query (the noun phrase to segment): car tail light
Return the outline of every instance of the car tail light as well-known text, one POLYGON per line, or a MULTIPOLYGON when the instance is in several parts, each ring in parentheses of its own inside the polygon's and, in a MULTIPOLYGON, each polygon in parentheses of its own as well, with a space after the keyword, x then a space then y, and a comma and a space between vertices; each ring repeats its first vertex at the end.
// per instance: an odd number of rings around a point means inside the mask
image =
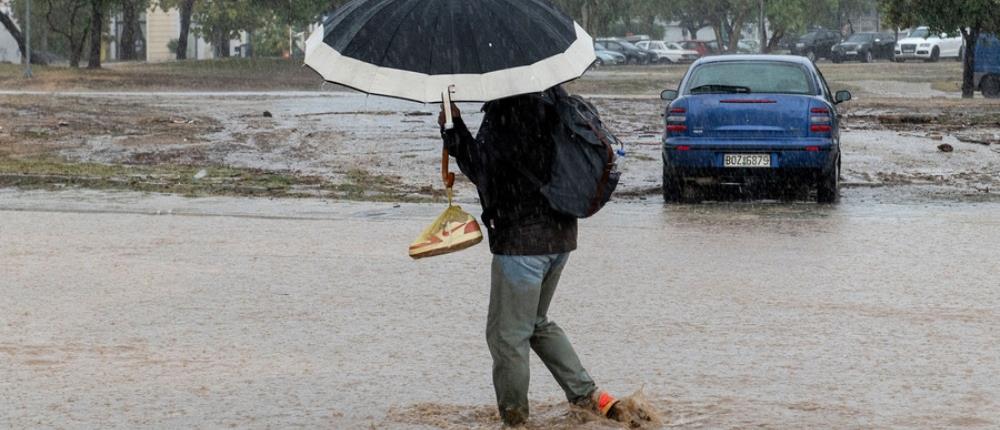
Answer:
POLYGON ((688 151, 692 148, 690 146, 684 145, 680 145, 682 146, 677 146, 675 149, 679 151, 688 151))
POLYGON ((807 146, 805 149, 806 151, 811 152, 819 152, 820 148, 817 146, 807 146))
POLYGON ((832 132, 832 117, 830 109, 825 107, 814 107, 810 109, 810 131, 813 133, 828 133, 832 132))
POLYGON ((686 109, 682 108, 670 108, 668 112, 669 113, 666 119, 666 131, 667 135, 684 133, 687 131, 686 120, 686 109))

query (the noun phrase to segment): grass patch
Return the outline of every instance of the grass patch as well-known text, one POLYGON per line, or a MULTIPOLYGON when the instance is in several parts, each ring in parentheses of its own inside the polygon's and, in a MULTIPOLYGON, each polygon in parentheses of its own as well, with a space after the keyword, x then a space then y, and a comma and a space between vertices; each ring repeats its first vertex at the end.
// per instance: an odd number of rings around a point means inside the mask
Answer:
POLYGON ((325 178, 281 172, 220 166, 146 165, 75 163, 51 157, 30 157, 24 158, 0 157, 0 187, 55 190, 69 188, 169 193, 193 197, 210 196, 285 197, 322 197, 352 200, 408 202, 422 202, 441 201, 444 195, 430 187, 416 188, 404 186, 398 177, 375 175, 360 169, 349 171, 344 182, 336 183, 325 178))
POLYGON ((931 87, 935 90, 945 92, 961 92, 962 84, 962 80, 941 80, 932 82, 931 87))
POLYGON ((0 63, 0 88, 15 88, 27 90, 103 90, 126 91, 151 90, 297 90, 318 90, 323 84, 323 79, 309 68, 303 66, 301 61, 270 58, 241 59, 228 59, 179 61, 160 63, 146 63, 110 64, 99 70, 78 69, 56 66, 33 66, 34 78, 29 80, 22 77, 20 66, 0 63))
POLYGON ((317 185, 322 182, 317 178, 292 176, 286 173, 213 166, 208 167, 167 165, 148 166, 90 163, 73 163, 49 157, 9 158, 0 158, 0 187, 13 187, 31 189, 55 189, 68 187, 172 193, 193 196, 223 195, 266 196, 292 196, 297 194, 294 187, 298 185, 317 185), (205 175, 198 175, 204 169, 205 175))

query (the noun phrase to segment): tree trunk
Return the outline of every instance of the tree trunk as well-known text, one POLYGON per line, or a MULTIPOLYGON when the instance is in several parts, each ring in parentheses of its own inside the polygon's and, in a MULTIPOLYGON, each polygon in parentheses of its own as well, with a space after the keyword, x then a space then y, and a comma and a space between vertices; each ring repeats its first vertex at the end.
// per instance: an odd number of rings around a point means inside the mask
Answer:
POLYGON ((965 40, 965 51, 963 61, 963 73, 962 98, 973 98, 975 91, 974 73, 975 59, 975 50, 981 30, 980 26, 977 22, 977 26, 969 29, 962 29, 961 31, 965 40))
POLYGON ((785 31, 783 30, 774 30, 769 40, 766 45, 765 50, 766 53, 770 53, 777 49, 779 44, 781 40, 784 36, 785 31))
POLYGON ((70 60, 69 58, 70 67, 75 68, 79 68, 80 64, 83 54, 84 42, 86 39, 88 33, 85 32, 83 36, 80 40, 75 41, 71 41, 70 46, 70 60))
POLYGON ((192 14, 195 0, 183 0, 180 9, 180 32, 177 45, 176 60, 183 60, 187 59, 188 40, 192 14))
POLYGON ((701 28, 695 28, 695 24, 690 24, 686 25, 683 25, 688 32, 689 34, 689 40, 696 40, 697 38, 697 34, 700 29, 701 28))
POLYGON ((4 13, 0 11, 0 21, 6 29, 16 41, 23 60, 26 50, 24 37, 20 30, 12 20, 4 13))
MULTIPOLYGON (((721 51, 724 49, 722 36, 722 32, 721 25, 722 27, 722 22, 720 19, 713 27, 714 32, 716 37, 717 44, 719 51, 721 51)), ((722 53, 718 52, 716 53, 722 53)))
POLYGON ((136 54, 135 47, 138 16, 136 8, 136 0, 122 0, 122 17, 123 25, 121 37, 119 43, 119 60, 128 61, 136 60, 136 54))
POLYGON ((213 38, 214 53, 216 58, 226 58, 230 57, 230 41, 228 36, 228 32, 222 31, 213 38))
POLYGON ((738 52, 738 42, 741 40, 743 23, 745 19, 745 14, 739 14, 735 19, 731 27, 727 29, 729 33, 729 45, 728 52, 733 53, 738 52))
POLYGON ((104 10, 104 0, 91 0, 92 11, 90 25, 90 49, 87 69, 97 69, 101 68, 101 48, 103 32, 104 10))
MULTIPOLYGON (((24 36, 14 22, 10 18, 10 17, 2 12, 0 12, 0 21, 14 39, 18 46, 18 49, 21 54, 22 60, 24 64, 26 48, 24 36)), ((30 60, 32 64, 45 64, 36 52, 32 52, 30 60)))

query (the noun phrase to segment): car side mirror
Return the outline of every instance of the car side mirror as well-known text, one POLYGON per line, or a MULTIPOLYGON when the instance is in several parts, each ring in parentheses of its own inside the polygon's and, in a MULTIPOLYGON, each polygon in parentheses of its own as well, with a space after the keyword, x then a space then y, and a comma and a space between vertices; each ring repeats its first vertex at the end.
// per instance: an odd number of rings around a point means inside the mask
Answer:
POLYGON ((679 93, 677 90, 665 90, 661 92, 660 96, 662 100, 670 101, 674 100, 678 97, 679 93))
POLYGON ((839 91, 837 91, 835 95, 835 101, 837 104, 842 103, 848 101, 852 99, 852 95, 849 91, 843 90, 839 91))
POLYGON ((875 39, 874 42, 876 43, 880 43, 881 41, 881 39, 875 39))

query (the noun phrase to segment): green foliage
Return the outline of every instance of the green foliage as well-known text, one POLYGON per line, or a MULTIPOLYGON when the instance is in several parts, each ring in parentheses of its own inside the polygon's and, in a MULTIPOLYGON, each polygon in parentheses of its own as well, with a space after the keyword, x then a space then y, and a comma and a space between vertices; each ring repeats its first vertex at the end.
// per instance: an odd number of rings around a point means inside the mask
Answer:
POLYGON ((882 0, 882 8, 888 22, 903 27, 910 27, 918 25, 926 25, 936 31, 951 32, 958 28, 979 29, 989 32, 1000 32, 1000 0, 952 0, 947 2, 938 0, 882 0))
POLYGON ((900 27, 910 27, 918 25, 926 25, 936 32, 952 32, 959 28, 965 42, 965 60, 963 66, 963 82, 962 89, 963 97, 970 98, 974 95, 973 71, 975 66, 975 46, 981 33, 1000 33, 1000 0, 953 0, 946 2, 938 0, 883 0, 882 7, 887 21, 900 27))
MULTIPOLYGON (((676 22, 691 34, 705 27, 712 27, 716 32, 716 37, 732 47, 736 46, 746 25, 759 22, 760 0, 553 0, 556 4, 564 9, 594 35, 622 35, 629 32, 656 35, 658 30, 657 22, 676 22)), ((818 26, 836 28, 850 16, 874 9, 876 0, 765 0, 768 23, 772 31, 778 38, 785 33, 800 33, 811 27, 818 26)))

